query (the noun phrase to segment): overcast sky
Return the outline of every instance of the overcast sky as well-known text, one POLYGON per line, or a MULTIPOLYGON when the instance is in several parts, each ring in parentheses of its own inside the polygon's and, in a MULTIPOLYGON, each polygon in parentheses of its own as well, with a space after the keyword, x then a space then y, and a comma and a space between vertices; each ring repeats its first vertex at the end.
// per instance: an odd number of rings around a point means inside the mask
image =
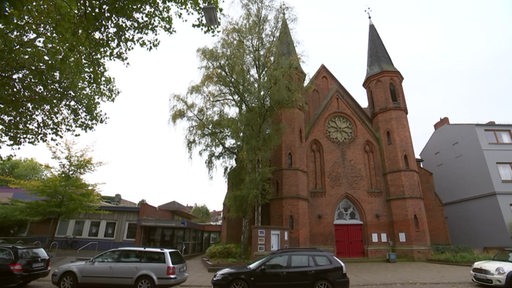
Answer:
MULTIPOLYGON (((366 71, 368 31, 369 22, 365 10, 370 6, 373 21, 396 67, 405 78, 403 84, 409 111, 409 122, 417 157, 434 131, 433 126, 441 117, 449 117, 451 123, 485 123, 489 121, 505 124, 512 124, 512 0, 462 0, 458 1, 436 0, 367 0, 315 0, 284 1, 293 8, 297 19, 296 23, 290 23, 297 50, 302 57, 302 67, 310 78, 323 63, 363 107, 367 106, 366 94, 362 86, 366 71)), ((177 34, 162 37, 161 47, 153 51, 136 50, 131 54, 129 67, 114 63, 110 67, 110 72, 115 78, 122 93, 114 103, 103 106, 110 118, 109 123, 80 138, 80 147, 92 146, 94 160, 106 163, 86 179, 99 184, 103 195, 121 194, 123 198, 135 202, 144 199, 150 204, 156 206, 175 200, 185 205, 204 204, 212 210, 221 210, 226 188, 225 181, 219 169, 210 181, 203 160, 196 155, 190 160, 184 145, 183 127, 174 127, 169 124, 168 101, 172 93, 185 93, 188 87, 200 78, 196 48, 210 46, 216 39, 180 23, 177 34)), ((24 148, 16 154, 21 157, 33 157, 44 163, 49 161, 46 146, 24 148)), ((231 0, 224 3, 227 14, 234 10, 231 0)))

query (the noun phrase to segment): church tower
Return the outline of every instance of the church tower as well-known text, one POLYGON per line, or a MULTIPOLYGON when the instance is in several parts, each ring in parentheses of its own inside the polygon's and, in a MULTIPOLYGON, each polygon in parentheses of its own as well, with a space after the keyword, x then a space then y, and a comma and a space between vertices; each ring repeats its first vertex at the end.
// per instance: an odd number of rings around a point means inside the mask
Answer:
POLYGON ((275 66, 279 70, 277 72, 281 80, 276 83, 277 88, 273 96, 275 101, 284 101, 288 104, 278 112, 274 120, 281 133, 281 140, 273 154, 272 164, 275 168, 273 179, 273 192, 270 203, 271 216, 269 220, 271 226, 287 227, 289 231, 289 247, 309 247, 309 206, 307 188, 306 156, 304 152, 305 133, 304 128, 304 113, 301 103, 305 74, 302 69, 286 19, 283 14, 280 31, 277 41, 275 59, 275 66))
POLYGON ((407 116, 408 112, 405 96, 402 84, 403 78, 401 74, 395 67, 374 25, 370 18, 367 63, 367 73, 363 85, 366 90, 368 101, 368 112, 371 118, 373 127, 379 136, 381 143, 384 173, 384 177, 387 186, 386 197, 392 220, 390 230, 393 234, 390 238, 390 245, 400 254, 423 259, 430 251, 430 239, 418 168, 416 164, 412 140, 407 116))

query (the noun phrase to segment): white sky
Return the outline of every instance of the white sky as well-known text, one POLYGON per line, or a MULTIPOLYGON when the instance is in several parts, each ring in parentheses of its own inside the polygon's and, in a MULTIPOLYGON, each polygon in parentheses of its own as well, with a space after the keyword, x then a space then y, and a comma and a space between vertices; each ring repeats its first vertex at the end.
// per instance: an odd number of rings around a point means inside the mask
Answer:
MULTIPOLYGON (((485 123, 489 121, 505 124, 512 123, 512 96, 510 89, 512 82, 512 1, 508 0, 386 0, 315 0, 287 0, 287 4, 294 8, 298 21, 290 24, 297 50, 303 57, 303 68, 310 78, 323 63, 364 108, 368 104, 362 84, 366 71, 368 20, 364 10, 371 6, 373 21, 396 67, 405 78, 403 83, 409 111, 409 121, 417 157, 433 132, 433 125, 442 117, 449 117, 451 123, 485 123)), ((184 144, 184 127, 172 127, 168 122, 168 99, 172 93, 185 93, 188 87, 200 78, 196 48, 213 44, 216 39, 180 23, 177 34, 162 37, 161 47, 153 51, 135 50, 130 57, 130 67, 112 63, 110 72, 116 79, 121 94, 115 102, 104 106, 110 118, 109 123, 80 138, 80 146, 92 146, 94 160, 106 163, 86 179, 99 184, 103 195, 121 194, 123 198, 135 202, 144 199, 150 204, 156 206, 175 200, 185 205, 204 204, 212 210, 221 210, 226 188, 221 168, 214 175, 213 180, 209 179, 203 160, 196 155, 190 160, 184 144)), ((43 146, 27 147, 16 153, 21 157, 33 157, 44 163, 49 162, 47 149, 43 146)), ((233 11, 231 0, 225 0, 225 12, 233 11)))

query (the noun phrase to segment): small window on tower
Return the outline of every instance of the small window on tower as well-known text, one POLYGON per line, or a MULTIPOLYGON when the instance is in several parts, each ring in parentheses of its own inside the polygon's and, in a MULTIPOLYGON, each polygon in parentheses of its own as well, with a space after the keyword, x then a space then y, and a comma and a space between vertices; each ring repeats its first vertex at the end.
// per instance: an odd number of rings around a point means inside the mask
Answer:
POLYGON ((398 103, 398 99, 396 93, 396 89, 393 83, 390 83, 389 88, 391 99, 393 103, 398 103))
POLYGON ((405 168, 408 169, 410 168, 409 163, 409 161, 407 155, 404 155, 404 160, 405 168))

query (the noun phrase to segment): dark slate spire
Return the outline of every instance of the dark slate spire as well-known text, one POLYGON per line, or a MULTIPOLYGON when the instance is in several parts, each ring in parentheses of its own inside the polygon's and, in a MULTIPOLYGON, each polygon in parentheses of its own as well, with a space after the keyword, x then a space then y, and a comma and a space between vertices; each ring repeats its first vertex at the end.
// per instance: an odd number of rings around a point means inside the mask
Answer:
POLYGON ((279 34, 276 45, 276 61, 290 61, 293 67, 295 67, 300 73, 305 74, 300 64, 300 60, 297 54, 295 47, 287 21, 285 16, 283 13, 281 26, 279 34))
POLYGON ((368 47, 367 66, 367 70, 366 79, 371 76, 384 71, 398 71, 394 66, 390 57, 376 29, 370 18, 370 20, 368 47))

